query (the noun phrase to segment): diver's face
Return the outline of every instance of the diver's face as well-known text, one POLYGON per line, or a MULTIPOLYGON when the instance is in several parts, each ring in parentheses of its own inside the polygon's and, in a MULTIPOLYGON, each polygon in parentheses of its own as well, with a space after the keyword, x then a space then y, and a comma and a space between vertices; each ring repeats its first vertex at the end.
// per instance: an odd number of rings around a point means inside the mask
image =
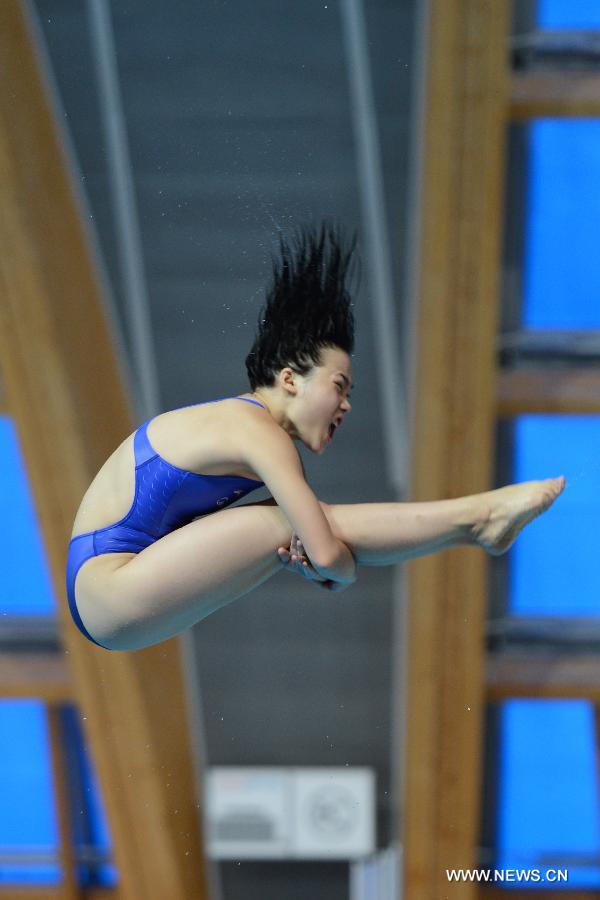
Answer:
POLYGON ((322 349, 320 354, 321 364, 312 368, 305 376, 299 376, 297 380, 298 390, 295 403, 294 422, 299 437, 308 449, 320 454, 332 442, 335 431, 351 408, 349 394, 352 387, 352 372, 350 358, 346 352, 338 348, 327 347, 322 349))

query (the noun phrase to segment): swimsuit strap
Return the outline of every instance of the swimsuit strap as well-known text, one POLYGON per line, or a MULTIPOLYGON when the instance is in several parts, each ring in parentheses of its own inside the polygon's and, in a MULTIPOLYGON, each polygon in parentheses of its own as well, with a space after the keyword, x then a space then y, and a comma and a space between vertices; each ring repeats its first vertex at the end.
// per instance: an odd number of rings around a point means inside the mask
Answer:
POLYGON ((234 397, 230 399, 236 399, 251 403, 252 403, 259 406, 264 409, 267 409, 264 405, 257 401, 249 398, 241 397, 234 397))
MULTIPOLYGON (((134 438, 134 455, 136 468, 151 459, 158 455, 152 446, 147 436, 147 427, 153 417, 151 417, 136 430, 134 438)), ((250 398, 240 397, 231 397, 229 398, 219 398, 222 399, 237 399, 257 405, 266 410, 264 405, 250 398)), ((219 402, 219 400, 208 401, 208 403, 215 402, 219 402)), ((191 404, 191 406, 198 405, 204 404, 191 404)))
POLYGON ((147 426, 151 420, 150 418, 140 426, 136 431, 134 435, 134 455, 136 468, 151 459, 158 455, 150 443, 147 434, 147 426))

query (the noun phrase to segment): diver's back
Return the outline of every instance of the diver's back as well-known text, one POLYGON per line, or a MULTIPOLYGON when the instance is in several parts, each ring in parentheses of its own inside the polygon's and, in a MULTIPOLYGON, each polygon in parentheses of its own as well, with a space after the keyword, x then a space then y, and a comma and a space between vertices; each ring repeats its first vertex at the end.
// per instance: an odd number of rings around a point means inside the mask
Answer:
MULTIPOLYGON (((258 477, 243 464, 239 450, 244 444, 244 425, 248 415, 265 415, 264 408, 255 403, 239 402, 240 398, 225 398, 219 401, 207 402, 166 412, 155 417, 147 424, 147 437, 154 450, 171 465, 186 471, 200 474, 222 476, 230 475, 253 479, 258 477)), ((95 477, 83 498, 75 519, 72 536, 103 528, 122 519, 130 509, 134 499, 135 479, 134 433, 126 438, 106 461, 95 477)))

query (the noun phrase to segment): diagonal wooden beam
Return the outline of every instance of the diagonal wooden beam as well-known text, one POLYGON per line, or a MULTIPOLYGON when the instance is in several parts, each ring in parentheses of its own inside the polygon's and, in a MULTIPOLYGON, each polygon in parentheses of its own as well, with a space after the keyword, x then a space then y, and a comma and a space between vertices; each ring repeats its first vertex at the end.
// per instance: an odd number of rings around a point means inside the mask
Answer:
MULTIPOLYGON (((507 86, 506 36, 508 4, 494 0, 431 0, 429 10, 419 266, 417 352, 412 485, 415 500, 467 495, 491 486, 496 399, 496 337, 499 302, 498 295, 507 86)), ((401 812, 404 824, 404 896, 430 900, 448 897, 469 900, 477 896, 477 885, 447 882, 446 869, 476 867, 479 838, 484 701, 484 629, 487 589, 487 561, 483 553, 465 549, 410 563, 408 570, 409 615, 405 790, 401 812)))
POLYGON ((112 834, 122 898, 185 900, 207 897, 206 868, 198 810, 179 641, 174 640, 138 653, 107 652, 88 643, 76 630, 67 613, 64 583, 66 552, 75 510, 91 479, 110 452, 132 430, 132 419, 107 323, 77 200, 68 173, 68 167, 24 7, 16 0, 4 0, 0 5, 0 220, 0 361, 4 400, 15 421, 37 509, 56 594, 65 647, 79 704, 85 717, 83 724, 98 771, 112 834))

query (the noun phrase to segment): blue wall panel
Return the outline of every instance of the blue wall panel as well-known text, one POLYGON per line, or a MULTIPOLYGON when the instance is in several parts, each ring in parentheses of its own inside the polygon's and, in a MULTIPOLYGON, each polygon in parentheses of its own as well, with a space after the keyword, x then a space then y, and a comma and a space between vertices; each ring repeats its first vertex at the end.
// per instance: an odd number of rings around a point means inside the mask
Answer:
POLYGON ((597 237, 600 212, 600 120, 539 120, 529 126, 529 167, 524 269, 523 326, 533 329, 573 329, 600 328, 600 267, 592 263, 597 257, 597 237))
POLYGON ((595 29, 600 28, 600 4, 595 0, 538 0, 537 19, 538 25, 543 28, 554 29, 595 29))
MULTIPOLYGON (((583 701, 513 700, 502 706, 499 769, 497 867, 565 867, 569 869, 568 887, 594 888, 600 884, 600 799, 597 772, 594 707, 583 701)), ((600 277, 595 236, 600 215, 600 121, 542 120, 529 125, 528 201, 524 255, 524 294, 522 298, 522 326, 531 329, 600 329, 600 277)), ((515 426, 514 477, 519 481, 566 474, 568 485, 556 508, 528 527, 510 553, 509 612, 519 615, 598 615, 600 611, 600 577, 596 567, 600 476, 600 421, 599 417, 530 415, 521 417, 515 426)), ((600 28, 600 3, 583 0, 539 0, 538 25, 543 28, 600 28)))
MULTIPOLYGON (((32 850, 37 853, 56 854, 58 849, 58 837, 50 759, 49 740, 45 710, 40 702, 32 700, 1 700, 0 708, 0 852, 32 850)), ((61 878, 59 867, 55 864, 23 865, 0 863, 0 882, 37 882, 56 884, 61 878)))
POLYGON ((598 784, 596 767, 594 710, 591 704, 582 701, 512 700, 502 707, 499 770, 501 789, 498 810, 498 834, 496 866, 500 868, 568 868, 568 882, 562 887, 593 886, 599 883, 600 826, 598 812, 598 784))
POLYGON ((529 525, 521 534, 510 552, 510 585, 509 608, 512 613, 526 615, 600 615, 600 570, 596 562, 598 553, 598 527, 600 504, 600 418, 595 416, 531 415, 520 417, 515 424, 514 479, 518 482, 565 474, 568 484, 560 499, 550 511, 529 525))
MULTIPOLYGON (((50 756, 45 711, 42 703, 28 700, 0 701, 0 854, 29 849, 52 857, 58 850, 50 756)), ((0 523, 0 560, 2 576, 0 583, 0 615, 46 615, 55 613, 55 601, 41 535, 15 428, 9 417, 0 415, 0 502, 3 513, 0 523)), ((85 808, 80 813, 86 824, 85 834, 75 825, 77 843, 93 846, 102 853, 111 854, 110 836, 94 772, 84 751, 81 734, 76 724, 77 713, 73 712, 72 747, 79 746, 79 765, 84 786, 85 808)), ((58 883, 62 877, 58 865, 51 863, 28 865, 0 864, 0 883, 58 883)), ((82 883, 113 884, 116 879, 114 866, 108 865, 82 868, 82 883)))
POLYGON ((0 615, 14 615, 18 614, 39 615, 55 613, 55 601, 37 518, 14 425, 8 417, 0 416, 0 508, 2 512, 0 519, 0 615))

